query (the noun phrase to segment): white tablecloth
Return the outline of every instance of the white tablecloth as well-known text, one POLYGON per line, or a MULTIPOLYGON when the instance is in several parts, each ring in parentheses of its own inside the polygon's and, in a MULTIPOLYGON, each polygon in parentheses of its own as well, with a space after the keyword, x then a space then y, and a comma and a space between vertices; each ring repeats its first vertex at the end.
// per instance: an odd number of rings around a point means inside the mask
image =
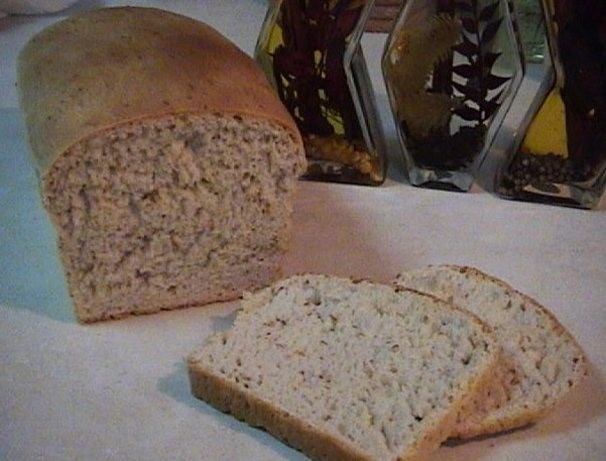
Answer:
MULTIPOLYGON (((120 4, 150 4, 191 15, 212 24, 251 54, 266 5, 262 0, 143 2, 87 1, 52 16, 0 18, 0 460, 301 460, 306 458, 267 435, 215 410, 190 395, 183 357, 202 344, 209 333, 229 327, 237 302, 84 326, 75 323, 55 249, 51 227, 38 199, 34 174, 29 160, 15 92, 15 60, 19 49, 34 32, 78 9, 120 4)), ((441 448, 431 460, 594 460, 606 460, 606 216, 604 199, 598 211, 586 211, 502 200, 476 186, 470 193, 462 194, 412 188, 403 181, 399 157, 394 157, 387 184, 379 188, 302 182, 297 196, 292 250, 288 253, 284 272, 326 272, 389 281, 398 271, 441 262, 473 265, 504 279, 548 306, 585 348, 591 363, 591 376, 552 413, 530 429, 441 448)))

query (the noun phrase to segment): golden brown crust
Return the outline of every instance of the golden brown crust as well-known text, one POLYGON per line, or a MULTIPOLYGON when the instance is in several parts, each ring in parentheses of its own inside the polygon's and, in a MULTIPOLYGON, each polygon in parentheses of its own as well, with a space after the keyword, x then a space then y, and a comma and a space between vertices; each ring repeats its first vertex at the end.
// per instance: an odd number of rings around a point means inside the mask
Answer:
POLYGON ((212 113, 250 115, 274 121, 284 126, 299 140, 299 135, 294 122, 277 97, 254 61, 211 27, 189 18, 157 9, 123 7, 101 9, 77 14, 47 28, 30 40, 20 54, 18 64, 18 82, 22 109, 25 115, 32 152, 43 177, 55 160, 77 142, 108 128, 146 118, 185 113, 212 113))

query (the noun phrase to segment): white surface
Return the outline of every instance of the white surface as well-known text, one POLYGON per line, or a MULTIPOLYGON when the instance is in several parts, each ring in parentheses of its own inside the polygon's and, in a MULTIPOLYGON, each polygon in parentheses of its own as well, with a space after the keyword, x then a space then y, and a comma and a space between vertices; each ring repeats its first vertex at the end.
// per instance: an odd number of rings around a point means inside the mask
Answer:
MULTIPOLYGON (((307 458, 263 433, 218 412, 190 395, 183 357, 203 343, 209 333, 229 327, 237 303, 190 309, 88 326, 75 324, 55 251, 52 231, 36 193, 36 180, 28 157, 14 90, 14 60, 19 48, 33 32, 63 16, 15 17, 0 19, 0 322, 0 460, 302 460, 307 458)), ((297 198, 292 252, 287 255, 286 272, 326 272, 388 281, 400 270, 441 262, 474 265, 504 279, 550 307, 566 327, 578 338, 592 363, 591 375, 556 411, 530 429, 441 448, 431 460, 559 460, 606 460, 606 214, 500 200, 476 187, 472 193, 458 194, 413 188, 401 182, 398 159, 394 160, 390 180, 380 188, 302 182, 297 198)), ((265 8, 264 1, 205 1, 170 2, 170 8, 208 21, 250 53, 265 8)), ((76 8, 96 7, 109 2, 83 1, 76 8)))
POLYGON ((79 0, 0 0, 0 12, 12 14, 38 14, 55 13, 67 8, 77 2, 79 0))

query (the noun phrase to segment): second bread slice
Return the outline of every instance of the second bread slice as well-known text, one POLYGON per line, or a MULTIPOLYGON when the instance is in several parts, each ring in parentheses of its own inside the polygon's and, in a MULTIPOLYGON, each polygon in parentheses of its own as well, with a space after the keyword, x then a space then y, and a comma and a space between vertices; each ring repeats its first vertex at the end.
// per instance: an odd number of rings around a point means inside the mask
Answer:
POLYGON ((395 280, 398 286, 412 288, 429 293, 472 312, 493 328, 503 350, 494 379, 461 414, 457 426, 451 436, 463 438, 494 433, 523 426, 536 421, 556 404, 586 374, 586 360, 582 350, 570 334, 549 311, 534 300, 518 292, 500 280, 473 268, 443 265, 403 273, 395 280))
POLYGON ((372 283, 319 275, 294 276, 247 297, 232 329, 213 336, 203 348, 190 356, 188 363, 192 392, 217 408, 266 430, 286 443, 319 460, 406 460, 419 459, 436 448, 451 433, 460 407, 488 379, 496 362, 499 350, 491 330, 475 317, 427 295, 372 283))

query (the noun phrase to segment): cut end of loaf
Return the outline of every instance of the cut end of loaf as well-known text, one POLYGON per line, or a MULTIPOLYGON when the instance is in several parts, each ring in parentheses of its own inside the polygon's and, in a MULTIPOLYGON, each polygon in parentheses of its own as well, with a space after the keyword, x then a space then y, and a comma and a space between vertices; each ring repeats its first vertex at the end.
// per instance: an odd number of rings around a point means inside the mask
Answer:
POLYGON ((398 290, 388 286, 318 275, 304 275, 290 278, 246 297, 232 330, 214 335, 202 350, 191 355, 188 361, 192 392, 216 407, 269 432, 315 459, 410 460, 434 450, 449 435, 462 402, 482 383, 495 364, 498 348, 490 330, 475 318, 433 298, 407 290, 398 290))
POLYGON ((293 191, 297 177, 303 170, 304 157, 299 142, 288 129, 277 123, 255 117, 226 114, 181 114, 131 122, 101 132, 77 144, 56 160, 43 179, 44 202, 58 230, 59 246, 78 319, 87 322, 236 298, 245 290, 267 285, 278 275, 281 256, 288 240, 293 191))

